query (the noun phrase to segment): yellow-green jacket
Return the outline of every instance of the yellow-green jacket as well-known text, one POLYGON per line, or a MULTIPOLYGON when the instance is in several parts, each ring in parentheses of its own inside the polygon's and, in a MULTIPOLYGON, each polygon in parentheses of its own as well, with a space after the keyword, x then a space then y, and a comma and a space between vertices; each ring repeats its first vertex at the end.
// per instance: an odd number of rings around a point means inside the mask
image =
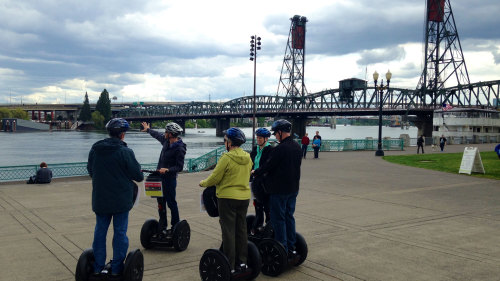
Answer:
POLYGON ((240 148, 236 148, 222 155, 213 172, 208 178, 199 183, 203 187, 216 186, 216 194, 218 198, 242 200, 250 199, 251 195, 249 184, 249 178, 253 163, 252 162, 249 154, 240 148))

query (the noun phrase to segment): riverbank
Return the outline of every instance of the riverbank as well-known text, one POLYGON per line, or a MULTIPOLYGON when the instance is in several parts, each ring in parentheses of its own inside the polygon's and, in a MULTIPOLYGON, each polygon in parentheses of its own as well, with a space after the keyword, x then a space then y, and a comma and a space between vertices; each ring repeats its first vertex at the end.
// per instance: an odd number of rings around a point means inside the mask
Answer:
MULTIPOLYGON (((500 273, 499 261, 500 201, 499 181, 396 165, 374 156, 374 151, 320 153, 320 159, 304 159, 302 166, 301 189, 297 202, 296 217, 297 229, 306 239, 310 253, 303 265, 293 268, 276 278, 261 275, 256 280, 497 280, 500 273)), ((86 177, 59 179, 48 185, 27 185, 23 183, 0 184, 0 237, 2 280, 73 280, 77 260, 82 251, 91 245, 95 218, 90 206, 91 181, 86 177)), ((181 217, 189 222, 191 229, 191 243, 185 252, 144 250, 145 267, 144 280, 199 280, 198 264, 203 251, 208 248, 218 248, 220 244, 220 229, 218 220, 200 212, 199 200, 201 190, 197 183, 208 176, 211 172, 180 174, 177 189, 177 196, 181 217)), ((130 213, 129 232, 130 248, 141 248, 139 236, 142 225, 146 219, 157 216, 156 201, 142 196, 140 205, 130 213)), ((449 145, 446 152, 463 152, 463 145, 449 145)), ((413 150, 401 151, 386 151, 386 155, 414 154, 413 150)), ((475 145, 482 151, 493 149, 493 144, 475 145)), ((112 253, 110 230, 108 242, 108 253, 112 253)))

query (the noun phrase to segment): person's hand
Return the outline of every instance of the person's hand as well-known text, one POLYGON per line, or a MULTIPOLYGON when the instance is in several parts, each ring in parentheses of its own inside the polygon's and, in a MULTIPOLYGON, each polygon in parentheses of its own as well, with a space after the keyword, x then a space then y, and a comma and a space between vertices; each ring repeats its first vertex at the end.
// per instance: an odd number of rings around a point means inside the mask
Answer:
POLYGON ((146 132, 150 127, 148 123, 146 122, 142 122, 141 124, 143 128, 141 131, 144 132, 146 132))
POLYGON ((204 187, 202 185, 202 181, 200 181, 199 184, 200 187, 204 187))
POLYGON ((251 170, 251 174, 253 175, 255 171, 256 170, 251 170))
POLYGON ((168 168, 161 168, 157 170, 160 174, 166 174, 164 173, 169 172, 169 169, 168 168))

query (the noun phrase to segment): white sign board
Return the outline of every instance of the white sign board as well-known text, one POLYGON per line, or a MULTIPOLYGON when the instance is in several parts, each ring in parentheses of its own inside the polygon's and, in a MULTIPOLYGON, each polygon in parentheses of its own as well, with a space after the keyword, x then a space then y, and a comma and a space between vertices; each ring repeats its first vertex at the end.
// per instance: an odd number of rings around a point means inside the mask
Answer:
POLYGON ((464 173, 471 174, 471 172, 481 173, 485 173, 484 167, 477 147, 465 147, 459 172, 460 173, 464 173))

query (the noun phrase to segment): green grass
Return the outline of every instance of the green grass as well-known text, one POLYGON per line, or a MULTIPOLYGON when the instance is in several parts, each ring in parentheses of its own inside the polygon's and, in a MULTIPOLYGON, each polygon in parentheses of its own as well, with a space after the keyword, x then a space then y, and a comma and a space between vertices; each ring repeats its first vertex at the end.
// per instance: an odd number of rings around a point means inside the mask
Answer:
MULTIPOLYGON (((383 159, 393 163, 415 167, 428 169, 452 173, 458 174, 462 159, 463 153, 437 153, 433 154, 416 154, 410 155, 384 156, 383 159)), ((476 173, 472 173, 471 176, 495 179, 500 180, 500 160, 495 152, 480 152, 481 159, 485 170, 485 174, 476 173)))

